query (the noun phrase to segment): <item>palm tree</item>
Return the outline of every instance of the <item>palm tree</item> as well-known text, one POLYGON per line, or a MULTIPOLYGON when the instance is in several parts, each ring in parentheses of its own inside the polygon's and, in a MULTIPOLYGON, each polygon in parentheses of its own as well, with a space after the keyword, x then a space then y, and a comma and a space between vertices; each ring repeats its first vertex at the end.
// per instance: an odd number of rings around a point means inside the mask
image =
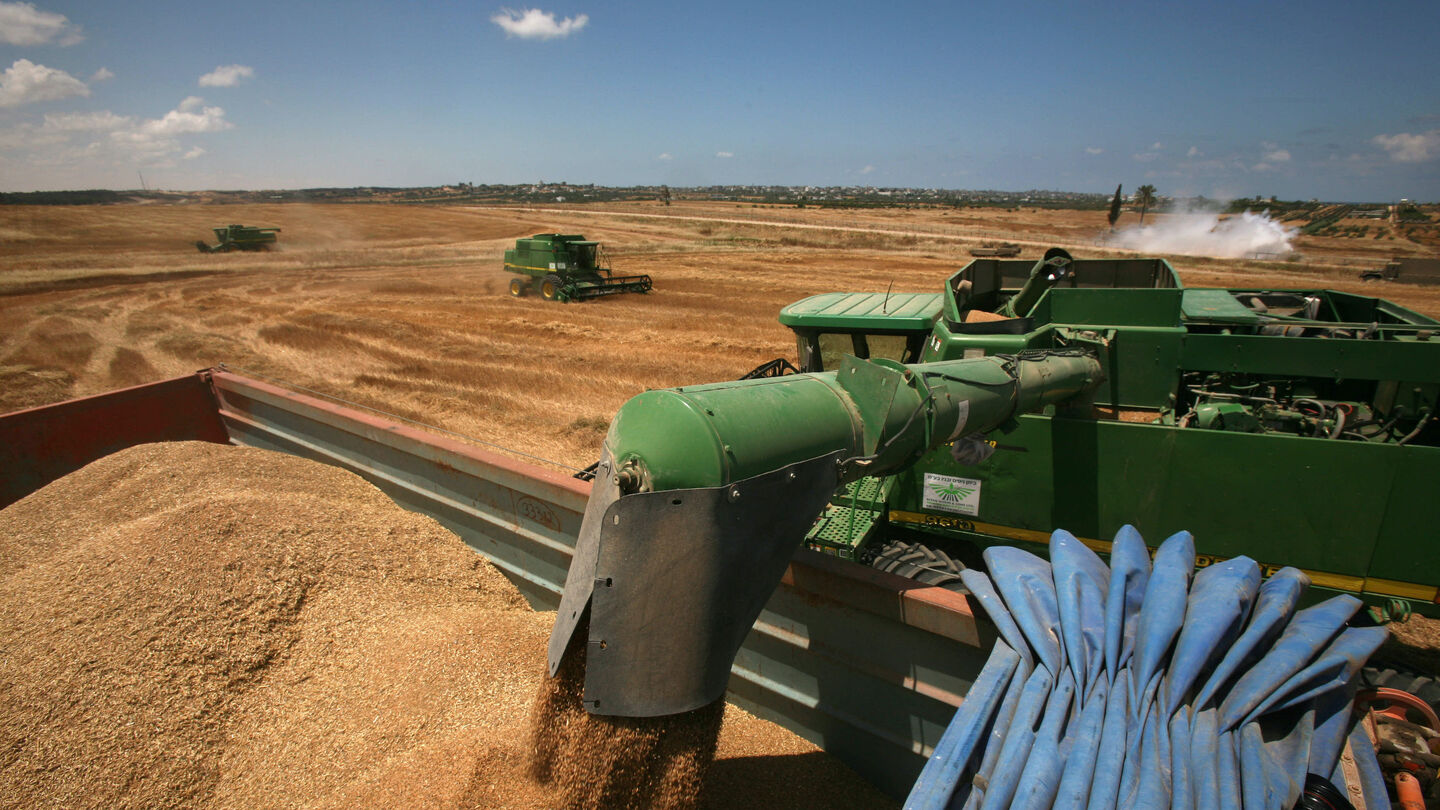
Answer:
POLYGON ((1111 231, 1113 231, 1119 216, 1122 202, 1121 193, 1122 185, 1118 185, 1112 201, 1108 216, 1111 231))
POLYGON ((1140 223, 1143 225, 1144 216, 1148 208, 1155 203, 1155 186, 1147 184, 1139 187, 1135 193, 1135 201, 1141 208, 1140 223))

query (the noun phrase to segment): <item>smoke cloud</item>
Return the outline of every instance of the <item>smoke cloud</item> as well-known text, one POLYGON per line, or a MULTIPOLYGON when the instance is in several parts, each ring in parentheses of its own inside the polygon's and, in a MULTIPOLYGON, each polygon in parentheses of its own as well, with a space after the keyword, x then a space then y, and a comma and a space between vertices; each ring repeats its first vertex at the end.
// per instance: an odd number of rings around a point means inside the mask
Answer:
POLYGON ((1127 227, 1108 235, 1106 244, 1151 253, 1164 253, 1226 258, 1238 258, 1287 255, 1292 252, 1292 242, 1299 232, 1298 228, 1286 226, 1269 216, 1268 211, 1257 214, 1249 210, 1221 221, 1219 212, 1191 210, 1173 214, 1153 225, 1127 227))

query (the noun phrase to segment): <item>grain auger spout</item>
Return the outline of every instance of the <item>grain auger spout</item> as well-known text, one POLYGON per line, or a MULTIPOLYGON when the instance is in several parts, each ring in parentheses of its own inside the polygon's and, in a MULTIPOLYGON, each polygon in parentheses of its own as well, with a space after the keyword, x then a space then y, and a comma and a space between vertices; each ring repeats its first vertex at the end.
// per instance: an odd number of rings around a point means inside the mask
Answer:
POLYGON ((837 487, 860 477, 899 471, 935 446, 993 430, 1023 413, 1081 397, 1101 382, 1101 365, 1091 353, 1067 350, 909 365, 845 357, 837 371, 650 391, 634 397, 618 411, 606 439, 549 647, 549 672, 554 678, 577 633, 588 632, 585 664, 584 707, 595 714, 640 717, 676 714, 701 707, 723 696, 734 656, 817 514, 837 487))
POLYGON ((1026 317, 1044 293, 1061 281, 1069 277, 1073 270, 1073 257, 1063 248, 1054 247, 1047 250, 1042 259, 1034 265, 1023 288, 1005 304, 1000 313, 1006 317, 1026 317))

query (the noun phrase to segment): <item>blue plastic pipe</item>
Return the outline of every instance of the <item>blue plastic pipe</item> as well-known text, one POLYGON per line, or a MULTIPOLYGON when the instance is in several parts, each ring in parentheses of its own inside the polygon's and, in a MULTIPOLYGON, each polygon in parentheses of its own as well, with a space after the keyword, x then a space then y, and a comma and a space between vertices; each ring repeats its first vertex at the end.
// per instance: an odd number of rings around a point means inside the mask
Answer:
POLYGON ((988 660, 927 761, 904 806, 908 810, 939 810, 947 806, 966 768, 976 756, 977 748, 1006 688, 1020 661, 1019 655, 1002 642, 996 642, 988 660))
POLYGON ((1065 766, 1053 806, 1057 810, 1080 810, 1087 806, 1101 742, 1101 733, 1106 714, 1109 685, 1103 672, 1088 697, 1088 702, 1068 737, 1070 748, 1066 756, 1065 766))
POLYGON ((1192 689, 1202 674, 1211 670, 1242 631, 1260 585, 1260 567, 1248 557, 1239 557, 1206 567, 1195 576, 1186 606, 1185 620, 1169 662, 1162 704, 1167 715, 1172 714, 1189 699, 1192 689))
POLYGON ((1128 524, 1118 531, 1113 541, 1110 560, 1111 576, 1107 594, 1105 621, 1106 643, 1105 649, 1106 671, 1112 674, 1112 691, 1115 683, 1114 674, 1127 664, 1132 653, 1138 614, 1143 600, 1151 570, 1149 553, 1138 531, 1128 524))
POLYGON ((1064 668, 1059 611, 1050 563, 1033 554, 1014 547, 991 546, 982 555, 989 569, 991 578, 1039 661, 1053 674, 1064 668))
POLYGON ((1070 669, 1076 680, 1079 705, 1083 707, 1084 699, 1104 667, 1106 595, 1109 583, 1109 571, 1097 555, 1067 531, 1057 529, 1051 536, 1050 554, 1064 645, 1070 669))

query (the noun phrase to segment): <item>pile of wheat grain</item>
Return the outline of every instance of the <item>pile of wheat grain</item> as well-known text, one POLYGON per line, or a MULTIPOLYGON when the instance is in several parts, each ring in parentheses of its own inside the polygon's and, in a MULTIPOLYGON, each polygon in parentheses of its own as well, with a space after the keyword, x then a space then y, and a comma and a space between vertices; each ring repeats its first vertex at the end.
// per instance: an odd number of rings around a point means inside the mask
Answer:
MULTIPOLYGON (((529 777, 528 716, 543 673, 545 643, 554 614, 532 612, 507 580, 434 521, 402 510, 371 485, 345 471, 271 452, 197 443, 139 446, 96 462, 0 512, 0 807, 548 807, 632 801, 565 782, 543 786, 529 777)), ((730 708, 705 793, 705 806, 892 806, 849 771, 787 732, 730 708)), ((592 763, 604 762, 604 741, 596 741, 595 757, 571 740, 566 753, 592 763)))

